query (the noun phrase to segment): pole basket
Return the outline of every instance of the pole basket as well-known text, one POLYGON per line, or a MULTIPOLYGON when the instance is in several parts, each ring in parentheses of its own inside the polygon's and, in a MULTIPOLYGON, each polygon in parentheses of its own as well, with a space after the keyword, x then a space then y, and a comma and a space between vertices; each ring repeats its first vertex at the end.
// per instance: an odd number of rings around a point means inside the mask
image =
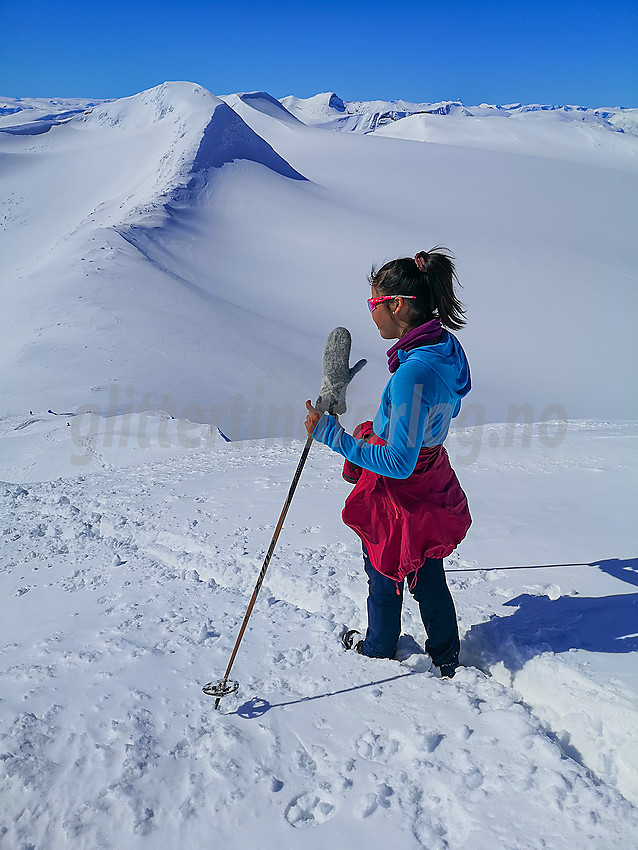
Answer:
POLYGON ((239 682, 235 680, 225 679, 216 683, 210 682, 202 687, 202 691, 208 696, 215 697, 219 700, 221 697, 236 693, 239 688, 239 682))

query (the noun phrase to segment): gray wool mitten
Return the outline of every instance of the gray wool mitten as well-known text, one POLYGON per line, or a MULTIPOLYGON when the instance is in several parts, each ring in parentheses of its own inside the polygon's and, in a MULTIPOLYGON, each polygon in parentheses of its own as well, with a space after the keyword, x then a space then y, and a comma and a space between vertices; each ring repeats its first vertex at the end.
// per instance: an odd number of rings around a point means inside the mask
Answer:
POLYGON ((319 396, 316 403, 317 411, 338 414, 346 413, 346 388, 354 376, 366 363, 366 359, 361 359, 351 369, 349 365, 351 346, 351 336, 349 331, 342 327, 337 327, 329 335, 326 341, 323 357, 323 378, 319 396))

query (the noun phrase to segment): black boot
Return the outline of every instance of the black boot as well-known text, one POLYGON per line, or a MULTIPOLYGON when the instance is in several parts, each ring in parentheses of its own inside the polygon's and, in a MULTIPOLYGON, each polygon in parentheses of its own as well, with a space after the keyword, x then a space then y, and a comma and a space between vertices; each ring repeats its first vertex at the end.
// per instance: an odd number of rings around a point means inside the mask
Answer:
POLYGON ((455 674, 456 670, 458 666, 458 658, 456 661, 441 665, 439 669, 442 678, 453 678, 455 674))
POLYGON ((348 650, 354 649, 358 654, 363 654, 363 639, 357 640, 356 636, 361 634, 357 629, 350 629, 342 635, 341 641, 345 649, 348 650))
MULTIPOLYGON (((443 662, 436 658, 436 653, 433 653, 429 640, 426 640, 425 647, 425 651, 432 659, 434 666, 439 667, 441 678, 453 678, 459 665, 459 655, 458 651, 454 653, 443 662)), ((445 652, 444 657, 449 654, 445 652)))

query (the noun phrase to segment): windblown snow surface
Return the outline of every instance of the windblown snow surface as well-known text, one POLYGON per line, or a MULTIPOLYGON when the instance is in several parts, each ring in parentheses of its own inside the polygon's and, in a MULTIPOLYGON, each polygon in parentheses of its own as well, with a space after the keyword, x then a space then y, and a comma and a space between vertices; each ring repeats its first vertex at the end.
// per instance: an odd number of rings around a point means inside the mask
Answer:
POLYGON ((360 848, 634 848, 638 843, 638 566, 635 513, 638 418, 635 385, 637 155, 635 110, 446 104, 346 103, 333 93, 278 101, 262 91, 217 97, 192 83, 168 83, 121 101, 0 99, 0 370, 0 498, 2 502, 0 752, 0 846, 10 850, 80 848, 360 848), (335 325, 349 326, 354 356, 370 360, 352 387, 347 425, 372 415, 387 376, 384 349, 364 304, 370 263, 445 243, 456 252, 469 324, 459 335, 471 359, 474 387, 445 445, 469 499, 475 524, 446 565, 462 628, 462 666, 453 680, 440 679, 423 651, 424 635, 413 600, 407 598, 396 660, 368 660, 340 648, 344 627, 365 628, 366 583, 358 541, 339 519, 349 487, 340 478, 340 458, 314 444, 232 673, 241 687, 215 711, 200 686, 221 679, 303 446, 304 401, 319 391, 322 341, 335 325))

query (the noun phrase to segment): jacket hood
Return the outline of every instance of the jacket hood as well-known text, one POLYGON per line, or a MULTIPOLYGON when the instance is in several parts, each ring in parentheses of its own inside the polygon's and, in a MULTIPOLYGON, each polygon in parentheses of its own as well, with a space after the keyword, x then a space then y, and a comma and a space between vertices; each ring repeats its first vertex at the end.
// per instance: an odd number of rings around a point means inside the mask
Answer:
POLYGON ((434 370, 451 392, 461 398, 467 395, 471 388, 471 380, 469 364, 461 344, 453 334, 444 329, 441 341, 434 345, 422 346, 408 351, 398 350, 398 358, 401 363, 411 360, 417 360, 425 364, 434 370))

